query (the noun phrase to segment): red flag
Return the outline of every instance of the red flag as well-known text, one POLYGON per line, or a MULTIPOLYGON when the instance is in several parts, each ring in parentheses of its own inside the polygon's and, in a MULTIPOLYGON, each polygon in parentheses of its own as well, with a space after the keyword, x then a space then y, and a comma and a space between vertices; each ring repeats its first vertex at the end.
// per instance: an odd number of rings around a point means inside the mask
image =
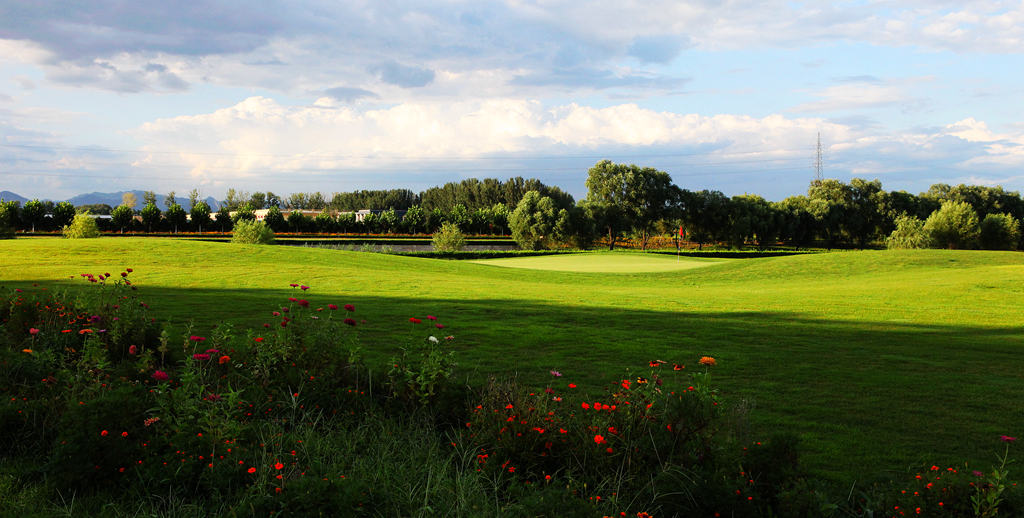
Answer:
POLYGON ((685 233, 684 232, 683 227, 679 227, 679 236, 680 238, 684 238, 685 237, 685 233))

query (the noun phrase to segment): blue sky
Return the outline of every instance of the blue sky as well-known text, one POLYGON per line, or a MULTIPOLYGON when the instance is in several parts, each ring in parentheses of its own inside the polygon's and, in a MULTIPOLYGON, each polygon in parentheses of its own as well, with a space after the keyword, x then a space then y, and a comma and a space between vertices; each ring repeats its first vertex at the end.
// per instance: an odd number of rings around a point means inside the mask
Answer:
POLYGON ((382 2, 288 1, 169 2, 104 0, 77 3, 0 0, 0 188, 31 197, 65 198, 82 192, 146 189, 222 197, 226 189, 330 192, 399 187, 419 189, 468 177, 537 177, 582 197, 587 168, 603 158, 663 169, 684 189, 718 189, 728 194, 756 193, 775 200, 805 192, 813 173, 816 137, 821 133, 826 177, 880 179, 886 189, 920 192, 935 183, 977 183, 1024 191, 1024 2, 861 1, 825 3, 769 1, 563 1, 559 0, 382 2))

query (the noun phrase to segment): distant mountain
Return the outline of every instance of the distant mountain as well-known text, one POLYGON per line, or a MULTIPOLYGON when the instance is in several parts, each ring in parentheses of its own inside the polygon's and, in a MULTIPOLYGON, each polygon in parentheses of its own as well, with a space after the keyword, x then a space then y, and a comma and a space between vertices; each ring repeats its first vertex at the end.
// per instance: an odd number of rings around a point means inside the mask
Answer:
MULTIPOLYGON (((75 206, 97 204, 106 204, 114 207, 121 205, 123 195, 127 192, 133 193, 136 197, 137 202, 135 208, 140 210, 143 206, 144 191, 138 190, 124 191, 109 193, 104 193, 96 192, 77 195, 67 200, 75 206)), ((188 212, 191 208, 187 195, 177 195, 174 200, 179 204, 188 212)), ((205 200, 210 207, 212 212, 219 210, 220 204, 217 200, 212 197, 207 197, 205 200)), ((162 210, 166 210, 165 200, 166 196, 162 194, 156 194, 156 206, 162 210)))
POLYGON ((7 201, 16 201, 22 204, 29 200, 15 193, 6 190, 4 191, 0 191, 0 200, 7 201))

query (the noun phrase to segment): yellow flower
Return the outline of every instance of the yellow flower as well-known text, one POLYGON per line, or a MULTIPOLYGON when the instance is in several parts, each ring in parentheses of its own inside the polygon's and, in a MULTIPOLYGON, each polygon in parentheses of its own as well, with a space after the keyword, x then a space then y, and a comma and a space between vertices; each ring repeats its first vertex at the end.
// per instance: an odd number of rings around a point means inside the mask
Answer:
POLYGON ((698 362, 702 365, 708 366, 712 366, 716 365, 716 361, 713 357, 707 356, 703 356, 698 362))

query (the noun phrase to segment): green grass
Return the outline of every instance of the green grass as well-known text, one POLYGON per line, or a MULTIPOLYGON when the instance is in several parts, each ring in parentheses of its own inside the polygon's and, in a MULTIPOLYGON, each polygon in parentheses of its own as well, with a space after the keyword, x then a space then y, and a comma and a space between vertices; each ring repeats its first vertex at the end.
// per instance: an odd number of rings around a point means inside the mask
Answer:
POLYGON ((624 253, 614 254, 600 254, 588 253, 586 254, 554 255, 544 256, 473 260, 474 263, 501 267, 572 272, 628 273, 663 272, 703 267, 719 263, 720 260, 669 257, 665 255, 624 253))
MULTIPOLYGON (((1024 401, 1024 335, 1019 306, 1024 297, 1024 255, 1010 252, 870 251, 708 262, 701 268, 659 272, 595 273, 497 267, 485 264, 315 249, 129 238, 73 241, 43 238, 0 241, 0 284, 10 289, 30 283, 82 285, 78 272, 115 273, 128 266, 154 311, 179 325, 191 319, 201 330, 225 321, 246 327, 274 321, 269 313, 294 293, 289 282, 313 286, 304 296, 316 305, 355 303, 367 352, 383 359, 402 343, 409 316, 437 315, 455 337, 462 376, 479 381, 491 374, 513 375, 542 387, 552 368, 593 391, 629 370, 644 371, 651 358, 686 364, 690 369, 700 355, 716 356, 715 381, 731 403, 750 402, 753 432, 765 436, 777 431, 794 431, 803 438, 806 464, 820 474, 846 482, 923 463, 989 465, 1000 434, 1024 434, 1020 401, 1024 401)), ((674 258, 625 253, 580 255, 577 271, 595 263, 676 264, 674 258)), ((575 255, 513 259, 542 266, 553 259, 572 260, 575 255)))

